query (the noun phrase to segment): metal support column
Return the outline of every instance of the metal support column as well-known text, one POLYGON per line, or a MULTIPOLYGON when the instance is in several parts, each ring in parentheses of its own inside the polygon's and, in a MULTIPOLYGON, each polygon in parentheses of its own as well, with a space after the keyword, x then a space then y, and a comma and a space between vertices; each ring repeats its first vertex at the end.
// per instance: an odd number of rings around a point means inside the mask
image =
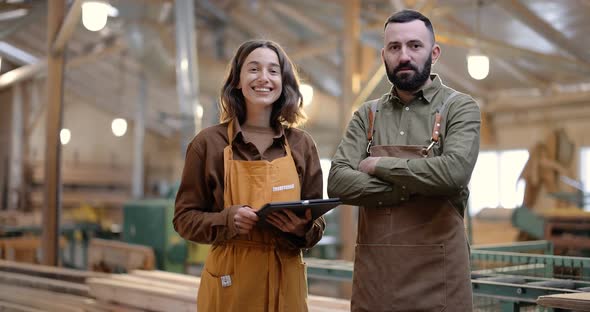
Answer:
POLYGON ((13 210, 17 209, 19 205, 23 205, 20 201, 21 197, 20 195, 23 191, 23 175, 24 127, 23 108, 24 104, 23 93, 23 87, 20 83, 14 85, 12 92, 13 97, 12 114, 12 129, 10 165, 9 167, 10 173, 8 192, 8 208, 13 210))
MULTIPOLYGON (((344 15, 345 25, 342 35, 343 42, 342 53, 344 59, 342 89, 342 106, 340 110, 339 118, 340 122, 339 127, 339 136, 343 134, 351 116, 352 102, 356 96, 358 85, 355 86, 355 77, 358 77, 358 57, 357 59, 360 34, 360 0, 352 0, 350 1, 345 1, 344 15)), ((349 229, 356 229, 354 222, 354 217, 356 209, 353 209, 353 206, 343 205, 340 210, 340 233, 342 245, 342 258, 346 260, 352 260, 354 253, 355 232, 349 229)))
POLYGON ((197 36, 194 19, 194 1, 190 0, 176 0, 175 3, 176 63, 177 91, 181 114, 183 118, 182 136, 181 141, 182 155, 184 155, 189 141, 197 132, 201 130, 202 124, 203 108, 199 102, 198 60, 196 46, 196 40, 197 36))
POLYGON ((46 78, 47 88, 46 136, 45 149, 45 204, 43 212, 42 257, 42 264, 53 266, 58 265, 58 243, 59 221, 61 202, 61 179, 60 175, 61 153, 61 146, 59 135, 62 125, 62 115, 64 72, 64 53, 52 53, 52 47, 65 15, 65 0, 53 0, 48 2, 47 49, 48 53, 47 64, 48 73, 46 78))
POLYGON ((146 107, 148 87, 148 83, 144 71, 140 71, 139 76, 139 88, 134 131, 134 152, 133 171, 132 192, 133 198, 138 199, 142 198, 144 195, 144 146, 146 122, 146 107))

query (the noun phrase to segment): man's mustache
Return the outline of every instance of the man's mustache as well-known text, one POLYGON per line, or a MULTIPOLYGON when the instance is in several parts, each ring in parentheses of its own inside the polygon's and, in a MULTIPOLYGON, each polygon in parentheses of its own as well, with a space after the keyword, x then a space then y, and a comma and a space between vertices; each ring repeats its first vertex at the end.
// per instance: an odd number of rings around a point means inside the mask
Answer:
POLYGON ((418 70, 415 66, 410 63, 405 63, 397 66, 394 70, 394 74, 395 74, 402 70, 406 70, 410 69, 415 71, 418 72, 418 70))

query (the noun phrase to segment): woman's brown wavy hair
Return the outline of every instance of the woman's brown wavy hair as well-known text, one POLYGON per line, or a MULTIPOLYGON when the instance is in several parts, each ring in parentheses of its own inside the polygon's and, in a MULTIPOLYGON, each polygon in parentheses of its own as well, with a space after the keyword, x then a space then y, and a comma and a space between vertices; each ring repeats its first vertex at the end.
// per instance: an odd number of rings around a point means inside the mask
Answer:
POLYGON ((278 99, 273 103, 270 119, 270 125, 275 128, 282 124, 289 126, 296 126, 303 123, 306 119, 305 113, 302 109, 302 97, 299 87, 299 80, 293 64, 284 51, 277 43, 267 40, 251 40, 243 43, 236 52, 231 62, 228 66, 228 70, 224 84, 221 90, 220 102, 220 120, 222 123, 237 118, 240 124, 244 124, 246 117, 246 109, 245 100, 241 90, 237 88, 239 83, 240 73, 246 59, 251 52, 258 48, 268 48, 272 50, 277 54, 281 71, 282 83, 282 92, 278 99))

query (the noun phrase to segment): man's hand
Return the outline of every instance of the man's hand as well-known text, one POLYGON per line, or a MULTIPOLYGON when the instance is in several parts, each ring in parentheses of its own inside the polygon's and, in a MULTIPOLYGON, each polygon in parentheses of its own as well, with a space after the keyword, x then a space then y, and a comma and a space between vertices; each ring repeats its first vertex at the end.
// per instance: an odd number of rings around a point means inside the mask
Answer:
POLYGON ((283 211, 276 211, 266 217, 268 222, 282 231, 292 233, 300 237, 304 236, 306 232, 306 228, 308 224, 311 220, 311 210, 307 209, 303 218, 298 217, 297 215, 288 209, 284 209, 283 211))
POLYGON ((237 229, 239 234, 244 235, 249 233, 253 228, 258 220, 258 217, 255 212, 251 207, 247 206, 239 207, 233 219, 235 228, 237 229))
POLYGON ((366 173, 370 175, 374 175, 375 169, 375 168, 380 157, 368 157, 364 159, 359 163, 358 170, 364 173, 366 173))

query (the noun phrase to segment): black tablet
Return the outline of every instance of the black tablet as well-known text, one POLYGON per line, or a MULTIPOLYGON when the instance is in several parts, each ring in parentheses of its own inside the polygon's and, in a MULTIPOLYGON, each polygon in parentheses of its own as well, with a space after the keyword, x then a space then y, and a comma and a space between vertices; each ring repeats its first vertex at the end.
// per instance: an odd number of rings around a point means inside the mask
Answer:
POLYGON ((339 198, 332 198, 328 199, 316 199, 304 200, 281 202, 275 202, 266 204, 256 212, 259 218, 259 223, 266 223, 265 220, 267 215, 275 211, 280 211, 284 209, 288 209, 292 211, 300 217, 304 216, 306 209, 311 209, 312 215, 312 220, 316 219, 342 203, 339 198))

